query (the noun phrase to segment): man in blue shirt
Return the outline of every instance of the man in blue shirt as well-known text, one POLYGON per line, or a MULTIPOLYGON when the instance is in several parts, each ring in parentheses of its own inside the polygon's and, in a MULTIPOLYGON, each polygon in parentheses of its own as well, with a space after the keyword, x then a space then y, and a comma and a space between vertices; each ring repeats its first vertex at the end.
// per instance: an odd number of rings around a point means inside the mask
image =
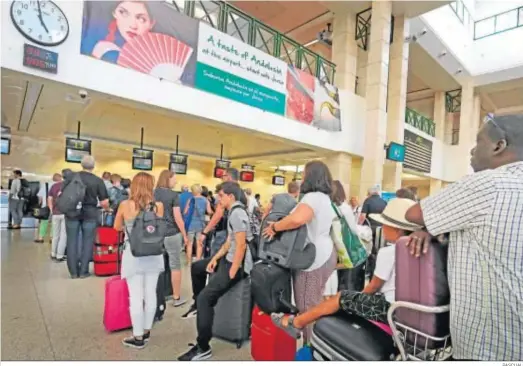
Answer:
MULTIPOLYGON (((182 192, 179 197, 180 205, 180 207, 185 208, 187 203, 192 197, 193 196, 189 189, 188 185, 183 185, 182 188, 182 192)), ((182 216, 184 220, 186 219, 183 208, 182 210, 182 216)))

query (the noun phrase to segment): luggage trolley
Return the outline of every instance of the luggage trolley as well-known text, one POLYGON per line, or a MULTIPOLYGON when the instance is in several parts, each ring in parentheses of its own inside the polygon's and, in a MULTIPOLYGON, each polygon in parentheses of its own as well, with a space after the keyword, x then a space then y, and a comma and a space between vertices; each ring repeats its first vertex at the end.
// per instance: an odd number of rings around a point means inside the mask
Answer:
POLYGON ((444 361, 449 359, 452 355, 452 348, 450 334, 440 337, 429 335, 399 322, 394 319, 394 314, 397 309, 404 308, 424 313, 435 314, 439 314, 449 312, 449 305, 439 306, 426 306, 414 303, 402 301, 398 301, 391 304, 387 314, 388 322, 393 334, 394 343, 400 353, 395 360, 402 361, 414 360, 421 361, 444 361))

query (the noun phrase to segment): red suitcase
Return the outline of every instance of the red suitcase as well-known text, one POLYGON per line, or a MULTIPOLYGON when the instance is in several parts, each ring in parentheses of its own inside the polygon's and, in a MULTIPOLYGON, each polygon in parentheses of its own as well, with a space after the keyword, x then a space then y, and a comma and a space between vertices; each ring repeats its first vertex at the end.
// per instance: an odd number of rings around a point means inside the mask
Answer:
POLYGON ((255 361, 294 361, 297 347, 296 340, 274 325, 271 319, 270 315, 264 313, 255 305, 252 315, 251 338, 251 355, 255 361))
POLYGON ((95 244, 94 247, 93 259, 94 265, 94 272, 96 276, 108 276, 115 275, 120 273, 121 260, 122 254, 122 246, 118 245, 105 245, 95 244))
POLYGON ((119 275, 106 280, 105 285, 105 300, 103 321, 106 331, 111 332, 127 329, 132 327, 132 323, 130 315, 129 298, 129 293, 126 280, 121 278, 119 275))
MULTIPOLYGON (((405 237, 397 241, 395 248, 396 267, 395 286, 395 300, 409 302, 432 307, 448 305, 450 300, 450 295, 446 270, 448 246, 437 242, 430 243, 427 253, 417 258, 410 254, 410 248, 405 245, 409 238, 405 237)), ((415 329, 425 334, 436 337, 443 337, 449 334, 449 313, 432 314, 419 312, 411 309, 398 308, 395 314, 397 322, 415 329)), ((419 347, 425 347, 425 337, 417 337, 417 343, 419 347)), ((414 343, 415 335, 411 332, 409 336, 410 343, 414 343)), ((428 347, 433 348, 438 346, 435 342, 429 341, 428 347)))
POLYGON ((111 227, 98 227, 96 232, 96 236, 95 243, 102 245, 114 245, 123 243, 124 236, 123 238, 124 232, 118 231, 111 227))

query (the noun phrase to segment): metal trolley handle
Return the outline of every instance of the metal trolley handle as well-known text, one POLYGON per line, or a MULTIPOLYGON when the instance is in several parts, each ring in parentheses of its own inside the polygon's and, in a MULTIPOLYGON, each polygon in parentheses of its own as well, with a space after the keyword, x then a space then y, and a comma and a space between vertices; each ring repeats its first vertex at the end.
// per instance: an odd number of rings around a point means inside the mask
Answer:
POLYGON ((387 318, 388 322, 393 334, 393 338, 400 352, 402 360, 406 361, 409 359, 402 340, 400 337, 401 332, 398 329, 393 319, 394 312, 399 308, 405 308, 425 313, 437 314, 442 313, 448 312, 450 308, 449 305, 439 306, 427 306, 409 302, 403 301, 398 301, 393 303, 392 303, 388 311, 387 318))

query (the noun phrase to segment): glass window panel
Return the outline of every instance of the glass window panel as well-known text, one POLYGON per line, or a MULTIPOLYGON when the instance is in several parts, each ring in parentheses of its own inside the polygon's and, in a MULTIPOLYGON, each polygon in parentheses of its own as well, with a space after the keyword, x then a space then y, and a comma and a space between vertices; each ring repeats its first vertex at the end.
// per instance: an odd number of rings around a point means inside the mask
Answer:
POLYGON ((496 17, 496 27, 495 31, 498 32, 517 27, 518 17, 518 12, 516 8, 514 11, 510 11, 506 13, 501 14, 496 17))
POLYGON ((273 55, 275 49, 274 44, 276 37, 276 32, 266 28, 262 26, 255 22, 254 46, 258 49, 263 51, 271 55, 273 55))
POLYGON ((494 33, 495 32, 494 23, 494 17, 482 20, 475 23, 475 38, 480 38, 494 33))
POLYGON ((246 43, 250 42, 249 41, 250 23, 249 19, 241 15, 231 11, 229 11, 227 15, 227 21, 226 30, 228 34, 246 43))
POLYGON ((521 8, 519 8, 519 15, 518 26, 523 26, 523 7, 521 8))
POLYGON ((194 17, 203 21, 209 24, 213 27, 218 29, 219 25, 220 5, 210 1, 198 1, 194 3, 194 17))
POLYGON ((453 10, 457 13, 457 2, 455 1, 453 2, 451 2, 450 5, 453 10))

